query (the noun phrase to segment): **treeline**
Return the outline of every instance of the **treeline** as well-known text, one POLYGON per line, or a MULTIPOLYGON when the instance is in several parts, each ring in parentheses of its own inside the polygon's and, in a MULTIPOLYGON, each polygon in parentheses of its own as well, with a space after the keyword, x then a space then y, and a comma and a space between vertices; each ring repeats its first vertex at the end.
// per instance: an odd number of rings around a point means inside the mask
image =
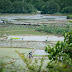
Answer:
POLYGON ((36 13, 37 11, 41 11, 41 13, 46 14, 60 13, 72 13, 72 0, 0 0, 0 13, 36 13))

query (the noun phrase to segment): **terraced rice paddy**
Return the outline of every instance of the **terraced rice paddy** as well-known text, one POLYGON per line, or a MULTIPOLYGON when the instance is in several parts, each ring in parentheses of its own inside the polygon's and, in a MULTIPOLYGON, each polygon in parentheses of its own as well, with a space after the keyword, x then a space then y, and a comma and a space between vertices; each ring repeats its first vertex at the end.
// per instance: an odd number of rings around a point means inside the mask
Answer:
MULTIPOLYGON (((44 48, 45 50, 45 47, 49 44, 51 46, 56 45, 54 44, 58 41, 63 41, 64 37, 63 37, 59 35, 51 34, 49 33, 36 31, 35 29, 41 25, 48 25, 48 24, 50 25, 51 23, 52 27, 65 27, 61 24, 67 25, 65 24, 69 22, 69 20, 66 20, 66 16, 53 16, 39 15, 41 14, 35 15, 27 15, 19 14, 21 15, 15 14, 3 14, 5 15, 0 15, 0 61, 2 61, 5 67, 11 68, 13 65, 13 67, 15 66, 19 69, 21 66, 23 70, 26 66, 26 64, 24 62, 19 56, 16 52, 17 51, 18 51, 22 54, 23 52, 28 59, 28 56, 26 55, 30 54, 28 53, 34 50, 33 54, 34 58, 33 56, 33 62, 34 60, 34 59, 38 59, 38 61, 40 60, 39 57, 43 58, 41 57, 44 55, 48 55, 48 53, 45 53, 44 48), (2 23, 1 19, 2 21, 2 19, 6 21, 6 23, 2 23)), ((46 58, 44 62, 44 66, 46 65, 48 61, 49 61, 47 57, 46 58)), ((19 72, 21 72, 20 70, 19 72)))
POLYGON ((24 63, 15 51, 17 50, 18 51, 21 53, 25 53, 25 56, 28 58, 27 56, 29 52, 31 52, 33 49, 20 48, 0 48, 0 62, 2 59, 3 65, 10 66, 12 64, 16 65, 17 67, 19 65, 25 67, 24 63), (13 59, 15 59, 14 63, 13 60, 13 59), (9 63, 10 62, 12 63, 9 63))

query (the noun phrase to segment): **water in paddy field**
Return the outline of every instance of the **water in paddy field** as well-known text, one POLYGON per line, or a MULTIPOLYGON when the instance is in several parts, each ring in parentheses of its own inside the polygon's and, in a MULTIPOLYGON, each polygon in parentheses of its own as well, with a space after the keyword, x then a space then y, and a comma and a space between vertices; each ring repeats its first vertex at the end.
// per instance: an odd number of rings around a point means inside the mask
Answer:
POLYGON ((50 55, 44 51, 46 50, 40 50, 39 49, 35 50, 36 51, 32 54, 35 55, 50 55))
POLYGON ((0 41, 0 46, 3 47, 17 47, 30 48, 43 49, 49 44, 50 46, 54 45, 57 41, 63 41, 64 37, 52 36, 8 36, 8 39, 4 41, 0 41))
POLYGON ((20 15, 16 16, 18 15, 15 15, 11 16, 13 15, 9 16, 2 16, 1 15, 0 20, 3 19, 5 19, 9 21, 11 21, 11 22, 16 24, 21 23, 21 24, 25 22, 44 22, 45 20, 45 22, 49 20, 66 20, 67 18, 67 16, 51 16, 39 14, 33 15, 34 14, 30 15, 26 15, 22 14, 24 15, 20 15))
POLYGON ((8 36, 8 40, 9 39, 15 38, 12 40, 19 40, 22 41, 20 40, 27 41, 63 41, 64 37, 52 36, 8 36))
POLYGON ((47 16, 39 14, 38 15, 26 16, 20 16, 22 17, 18 16, 16 18, 29 19, 57 19, 58 20, 63 19, 67 19, 67 16, 47 16))

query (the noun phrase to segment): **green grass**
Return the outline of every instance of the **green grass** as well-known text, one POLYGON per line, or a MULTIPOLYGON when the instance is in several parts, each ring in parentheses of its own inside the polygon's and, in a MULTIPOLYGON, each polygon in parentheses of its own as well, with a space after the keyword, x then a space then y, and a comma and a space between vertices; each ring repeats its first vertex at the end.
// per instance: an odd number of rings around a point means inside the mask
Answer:
POLYGON ((0 35, 6 34, 7 35, 49 35, 47 33, 43 32, 33 31, 36 29, 28 27, 24 27, 23 25, 11 25, 7 27, 1 27, 0 30, 0 35))
POLYGON ((35 57, 48 57, 48 55, 32 55, 35 57))
POLYGON ((13 39, 21 39, 19 38, 10 38, 13 39))
POLYGON ((72 22, 72 20, 69 21, 72 22))
POLYGON ((0 31, 9 31, 22 30, 34 30, 34 28, 24 27, 24 25, 10 25, 7 27, 2 26, 4 27, 0 27, 0 31))
POLYGON ((4 31, 0 32, 0 34, 4 35, 2 34, 11 35, 49 35, 47 33, 35 31, 11 31, 5 32, 4 31))

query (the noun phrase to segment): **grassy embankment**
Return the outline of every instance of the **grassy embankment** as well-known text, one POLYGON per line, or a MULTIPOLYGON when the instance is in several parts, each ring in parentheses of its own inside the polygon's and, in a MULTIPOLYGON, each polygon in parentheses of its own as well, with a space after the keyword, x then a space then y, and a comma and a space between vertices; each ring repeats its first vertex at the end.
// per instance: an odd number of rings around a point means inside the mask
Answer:
POLYGON ((44 32, 39 32, 34 30, 36 29, 32 28, 26 27, 19 25, 11 25, 7 27, 0 27, 0 35, 48 35, 48 34, 44 32))

